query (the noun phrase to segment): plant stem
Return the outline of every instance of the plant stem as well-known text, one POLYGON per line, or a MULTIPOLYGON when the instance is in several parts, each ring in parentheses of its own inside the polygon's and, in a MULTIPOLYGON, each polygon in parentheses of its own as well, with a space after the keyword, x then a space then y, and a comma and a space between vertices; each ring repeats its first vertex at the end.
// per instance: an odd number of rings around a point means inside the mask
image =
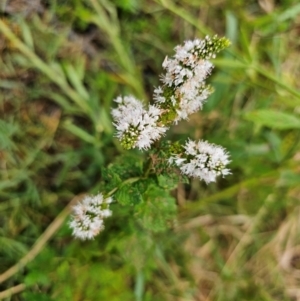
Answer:
POLYGON ((257 66, 253 66, 253 69, 265 77, 274 82, 281 87, 288 91, 293 95, 300 99, 300 92, 299 92, 295 89, 291 87, 285 83, 280 79, 273 76, 268 72, 262 68, 257 66))

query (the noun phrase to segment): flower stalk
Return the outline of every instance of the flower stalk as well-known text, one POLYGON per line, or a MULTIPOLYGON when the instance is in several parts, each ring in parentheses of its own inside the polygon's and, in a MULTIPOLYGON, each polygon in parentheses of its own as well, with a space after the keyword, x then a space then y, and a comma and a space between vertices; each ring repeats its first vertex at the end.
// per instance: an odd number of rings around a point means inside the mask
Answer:
MULTIPOLYGON (((189 140, 183 145, 178 142, 173 142, 162 143, 162 148, 158 147, 158 142, 165 134, 172 124, 176 124, 183 119, 188 119, 190 115, 202 108, 204 103, 213 91, 212 87, 205 82, 212 71, 213 65, 210 60, 216 57, 217 53, 229 46, 230 42, 226 38, 210 37, 206 36, 203 40, 198 39, 187 41, 182 45, 175 47, 175 55, 170 58, 166 57, 162 65, 165 72, 161 77, 161 85, 154 89, 153 103, 147 106, 133 96, 119 96, 114 101, 118 106, 111 111, 116 131, 116 135, 124 149, 131 149, 136 148, 143 151, 152 149, 156 150, 157 162, 160 166, 159 170, 170 171, 170 166, 178 168, 183 175, 200 179, 207 183, 214 182, 219 175, 223 177, 231 173, 226 166, 230 162, 229 155, 223 147, 204 141, 195 141, 189 140)), ((134 202, 144 202, 142 194, 137 187, 128 189, 128 185, 134 186, 137 181, 145 181, 151 174, 159 173, 151 156, 144 168, 144 175, 135 176, 127 179, 122 179, 122 183, 108 193, 106 198, 100 193, 95 196, 87 196, 73 208, 73 214, 69 223, 75 237, 83 240, 92 239, 104 229, 104 220, 112 214, 109 205, 113 201, 112 195, 123 197, 123 202, 127 202, 127 195, 134 192, 134 202)), ((145 188, 143 193, 151 195, 150 191, 145 188)), ((116 173, 115 179, 119 179, 119 173, 116 173)))

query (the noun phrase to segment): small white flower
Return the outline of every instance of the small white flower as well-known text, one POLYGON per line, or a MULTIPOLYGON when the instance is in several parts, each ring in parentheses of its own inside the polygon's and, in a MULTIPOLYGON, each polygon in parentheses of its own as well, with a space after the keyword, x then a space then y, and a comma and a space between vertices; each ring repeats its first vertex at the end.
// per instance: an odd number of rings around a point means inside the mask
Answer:
MULTIPOLYGON (((205 86, 205 80, 210 74, 213 67, 212 63, 202 57, 212 57, 211 55, 203 54, 206 53, 206 49, 211 41, 209 37, 202 40, 186 41, 183 45, 175 46, 175 55, 171 58, 166 57, 162 65, 166 72, 161 78, 164 86, 174 89, 174 94, 169 99, 176 111, 177 115, 174 120, 175 123, 183 119, 187 119, 189 115, 197 111, 202 108, 203 104, 212 91, 205 86)), ((166 102, 166 100, 163 96, 163 88, 160 87, 154 90, 154 99, 159 104, 166 102)))
POLYGON ((219 39, 217 36, 211 38, 207 36, 203 40, 196 39, 192 41, 187 41, 182 44, 175 47, 175 53, 173 57, 169 58, 165 58, 162 65, 166 73, 161 76, 162 86, 155 88, 153 97, 155 101, 155 105, 150 105, 146 108, 141 102, 132 96, 119 97, 114 101, 119 105, 111 111, 117 131, 117 135, 122 145, 125 149, 138 148, 141 150, 146 150, 150 148, 154 141, 158 140, 166 131, 172 122, 176 124, 183 119, 188 119, 189 115, 201 109, 205 101, 212 92, 212 88, 206 85, 205 81, 213 69, 213 64, 208 60, 215 57, 215 54, 229 45, 229 41, 224 38, 219 39))
MULTIPOLYGON (((132 148, 136 147, 142 150, 149 149, 152 143, 160 138, 166 131, 167 127, 159 124, 158 121, 161 114, 161 109, 154 105, 150 105, 147 111, 141 102, 132 96, 126 96, 123 98, 119 97, 115 100, 118 104, 117 108, 112 110, 112 115, 115 121, 114 124, 117 130, 117 136, 126 148, 132 148)), ((159 87, 156 93, 161 93, 159 87)))
POLYGON ((154 89, 154 93, 153 96, 154 100, 158 103, 164 103, 166 99, 165 98, 162 94, 163 94, 163 90, 159 85, 159 87, 154 89))
POLYGON ((223 176, 230 174, 230 170, 225 167, 230 162, 229 155, 224 148, 221 147, 214 144, 211 144, 205 141, 200 141, 196 142, 189 139, 184 146, 185 152, 182 154, 178 154, 169 158, 168 163, 176 165, 180 169, 182 173, 188 176, 195 177, 205 181, 207 183, 214 182, 216 181, 216 177, 220 175, 223 176))
POLYGON ((97 235, 104 229, 103 219, 107 217, 111 216, 112 212, 109 208, 109 204, 113 201, 111 197, 105 199, 101 193, 95 196, 85 196, 83 200, 79 203, 73 207, 73 213, 71 216, 71 220, 69 224, 70 227, 73 231, 73 236, 82 240, 89 239, 93 239, 97 235))

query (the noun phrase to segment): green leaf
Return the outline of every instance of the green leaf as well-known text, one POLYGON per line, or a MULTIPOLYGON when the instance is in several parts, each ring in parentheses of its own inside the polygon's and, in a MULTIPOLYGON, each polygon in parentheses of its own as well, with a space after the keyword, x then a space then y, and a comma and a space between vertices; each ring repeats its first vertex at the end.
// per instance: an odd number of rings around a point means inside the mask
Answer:
POLYGON ((283 22, 290 19, 294 19, 300 12, 300 4, 298 4, 291 7, 290 7, 286 10, 280 14, 279 14, 277 18, 277 22, 283 22))
POLYGON ((281 187, 298 187, 300 182, 300 175, 296 173, 292 170, 282 170, 280 174, 280 177, 278 181, 277 180, 277 185, 281 187))
POLYGON ((124 155, 124 156, 116 158, 115 162, 107 167, 102 169, 102 179, 104 183, 104 188, 107 192, 117 187, 124 181, 130 178, 140 176, 142 173, 142 162, 136 157, 128 155, 124 155))
POLYGON ((123 205, 135 205, 141 202, 142 201, 142 197, 137 185, 133 184, 127 185, 122 186, 116 193, 114 197, 118 202, 119 203, 123 205))
POLYGON ((282 130, 289 129, 295 129, 300 128, 300 119, 291 114, 270 110, 257 110, 252 112, 245 114, 245 119, 249 120, 255 123, 256 124, 270 127, 276 129, 282 130))
POLYGON ((12 257, 16 255, 21 256, 19 255, 24 255, 28 251, 26 246, 22 243, 15 240, 11 238, 0 236, 0 252, 6 254, 10 257, 12 257))
POLYGON ((109 191, 115 188, 121 184, 122 182, 123 181, 115 169, 114 171, 114 166, 112 165, 105 168, 103 168, 102 171, 102 179, 104 183, 104 188, 108 191, 109 191))
POLYGON ((26 292, 22 294, 22 298, 25 298, 22 300, 29 301, 53 301, 53 299, 45 294, 46 293, 36 293, 30 292, 26 292))
POLYGON ((147 190, 151 185, 155 185, 156 183, 153 178, 149 178, 145 180, 140 180, 136 182, 130 184, 126 184, 126 185, 122 184, 114 196, 114 197, 120 204, 125 205, 136 205, 143 201, 143 197, 142 196, 147 190))
POLYGON ((25 284, 28 286, 37 285, 35 284, 47 285, 51 282, 50 281, 46 273, 42 270, 32 270, 26 275, 25 280, 25 284))
POLYGON ((162 174, 158 175, 157 179, 160 187, 164 188, 165 189, 170 190, 175 189, 180 181, 180 176, 174 173, 169 173, 171 174, 162 174))
POLYGON ((71 83, 78 93, 84 100, 88 100, 89 98, 90 97, 88 92, 84 86, 82 82, 82 78, 80 77, 83 75, 78 74, 78 73, 75 67, 67 62, 64 62, 63 66, 67 76, 71 83))
POLYGON ((83 129, 74 124, 73 124, 71 120, 66 120, 63 125, 64 129, 68 130, 70 132, 84 141, 92 144, 97 145, 97 139, 92 135, 83 129))
POLYGON ((14 144, 13 141, 12 136, 20 130, 17 124, 11 123, 9 123, 3 120, 0 120, 0 141, 1 149, 9 149, 13 148, 14 144))
POLYGON ((147 229, 156 232, 160 232, 164 231, 169 228, 176 215, 176 211, 177 207, 174 198, 170 196, 168 192, 163 189, 153 185, 150 185, 144 195, 144 202, 140 203, 136 208, 136 215, 141 224, 147 229))

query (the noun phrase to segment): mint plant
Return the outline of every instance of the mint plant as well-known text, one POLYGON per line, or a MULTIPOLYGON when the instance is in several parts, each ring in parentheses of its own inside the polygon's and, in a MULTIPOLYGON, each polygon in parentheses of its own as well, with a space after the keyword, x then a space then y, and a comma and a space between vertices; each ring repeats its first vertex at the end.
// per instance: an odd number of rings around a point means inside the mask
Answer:
POLYGON ((217 177, 231 174, 227 166, 230 161, 228 152, 222 147, 205 141, 194 141, 190 139, 183 144, 179 142, 165 141, 162 138, 170 127, 202 108, 204 103, 213 91, 212 87, 205 82, 213 69, 213 65, 210 59, 215 58, 220 51, 229 46, 230 42, 225 38, 211 37, 207 36, 202 40, 196 39, 175 47, 175 55, 171 58, 166 57, 162 65, 165 72, 161 77, 161 86, 154 89, 153 103, 147 106, 133 96, 120 96, 115 99, 117 107, 112 110, 113 123, 117 131, 116 136, 124 148, 128 150, 136 148, 141 151, 148 151, 148 156, 145 163, 126 155, 112 164, 103 171, 102 175, 103 187, 107 191, 105 197, 101 192, 96 196, 86 196, 81 203, 74 206, 70 226, 73 230, 73 236, 82 239, 92 239, 104 229, 104 219, 112 214, 109 205, 113 200, 121 205, 132 206, 135 214, 144 227, 156 232, 166 229, 174 219, 176 214, 176 203, 174 198, 169 195, 168 191, 176 187, 178 182, 186 177, 195 177, 208 183, 215 182, 217 177))

